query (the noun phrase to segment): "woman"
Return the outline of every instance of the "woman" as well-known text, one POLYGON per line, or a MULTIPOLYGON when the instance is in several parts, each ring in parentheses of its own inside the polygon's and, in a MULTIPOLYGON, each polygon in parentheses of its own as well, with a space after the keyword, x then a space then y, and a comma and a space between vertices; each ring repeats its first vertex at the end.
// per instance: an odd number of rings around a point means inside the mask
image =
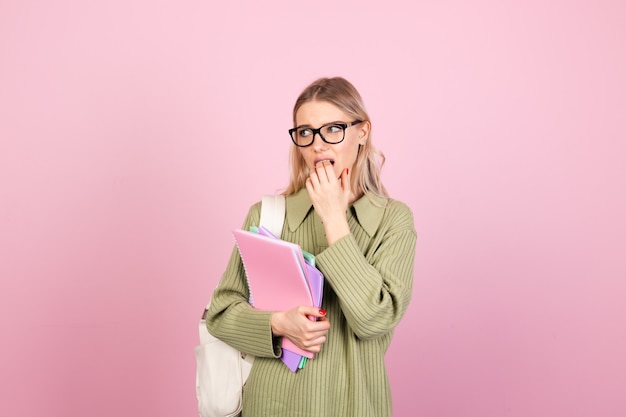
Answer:
MULTIPOLYGON (((244 389, 243 417, 296 417, 300 416, 349 417, 383 417, 392 415, 390 391, 384 360, 395 327, 403 316, 411 297, 416 236, 410 209, 402 203, 389 198, 380 180, 380 171, 384 158, 371 144, 371 124, 358 91, 345 78, 320 78, 307 87, 297 99, 293 112, 294 128, 289 130, 292 141, 291 154, 291 180, 286 192, 286 215, 282 238, 299 244, 303 250, 316 254, 316 265, 325 278, 322 309, 299 305, 286 312, 256 311, 248 303, 248 292, 244 271, 238 252, 234 250, 227 268, 213 295, 206 326, 212 334, 242 351, 257 356, 244 389), (315 354, 303 370, 293 373, 279 360, 282 337, 287 337, 299 347, 315 354), (317 317, 318 321, 310 321, 307 316, 317 317)), ((260 202, 251 207, 243 226, 246 230, 260 221, 260 202)))

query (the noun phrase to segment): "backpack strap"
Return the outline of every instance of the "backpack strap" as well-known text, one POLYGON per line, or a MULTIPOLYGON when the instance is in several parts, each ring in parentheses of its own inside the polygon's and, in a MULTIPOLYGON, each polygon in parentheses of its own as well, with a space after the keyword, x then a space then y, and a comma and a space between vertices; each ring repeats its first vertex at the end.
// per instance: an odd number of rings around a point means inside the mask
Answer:
POLYGON ((262 198, 260 221, 259 225, 265 227, 276 236, 280 238, 281 236, 285 218, 285 197, 279 194, 277 195, 264 195, 262 198))

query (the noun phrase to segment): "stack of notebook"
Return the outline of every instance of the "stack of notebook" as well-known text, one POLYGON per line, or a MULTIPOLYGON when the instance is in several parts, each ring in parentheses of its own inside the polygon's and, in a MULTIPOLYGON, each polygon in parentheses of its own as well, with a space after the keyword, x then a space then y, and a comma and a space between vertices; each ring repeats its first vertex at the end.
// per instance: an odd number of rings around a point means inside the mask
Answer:
MULTIPOLYGON (((321 273, 315 266, 314 256, 301 250, 299 245, 279 239, 262 226, 246 231, 238 229, 233 232, 244 266, 250 292, 250 304, 258 310, 287 311, 299 305, 321 306, 324 279, 321 273)), ((281 360, 294 372, 304 367, 307 359, 313 359, 313 354, 299 348, 288 339, 284 337, 282 341, 282 352, 281 360)))

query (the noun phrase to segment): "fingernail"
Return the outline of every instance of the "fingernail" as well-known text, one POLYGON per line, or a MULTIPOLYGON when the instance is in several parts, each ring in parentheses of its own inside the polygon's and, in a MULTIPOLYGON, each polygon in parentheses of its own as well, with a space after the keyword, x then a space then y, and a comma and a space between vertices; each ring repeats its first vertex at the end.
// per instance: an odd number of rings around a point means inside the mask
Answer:
POLYGON ((326 315, 326 310, 320 309, 319 312, 321 315, 326 315))
POLYGON ((349 170, 347 167, 346 169, 346 174, 350 173, 349 172, 349 170))

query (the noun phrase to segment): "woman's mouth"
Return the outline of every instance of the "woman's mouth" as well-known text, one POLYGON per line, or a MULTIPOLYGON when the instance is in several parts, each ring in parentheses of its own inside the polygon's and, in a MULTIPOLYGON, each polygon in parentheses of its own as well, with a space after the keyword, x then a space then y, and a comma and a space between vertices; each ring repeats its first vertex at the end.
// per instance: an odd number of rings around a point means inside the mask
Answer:
POLYGON ((332 159, 317 159, 314 161, 314 165, 317 166, 318 163, 322 163, 327 161, 331 163, 331 165, 334 165, 335 161, 332 159))

